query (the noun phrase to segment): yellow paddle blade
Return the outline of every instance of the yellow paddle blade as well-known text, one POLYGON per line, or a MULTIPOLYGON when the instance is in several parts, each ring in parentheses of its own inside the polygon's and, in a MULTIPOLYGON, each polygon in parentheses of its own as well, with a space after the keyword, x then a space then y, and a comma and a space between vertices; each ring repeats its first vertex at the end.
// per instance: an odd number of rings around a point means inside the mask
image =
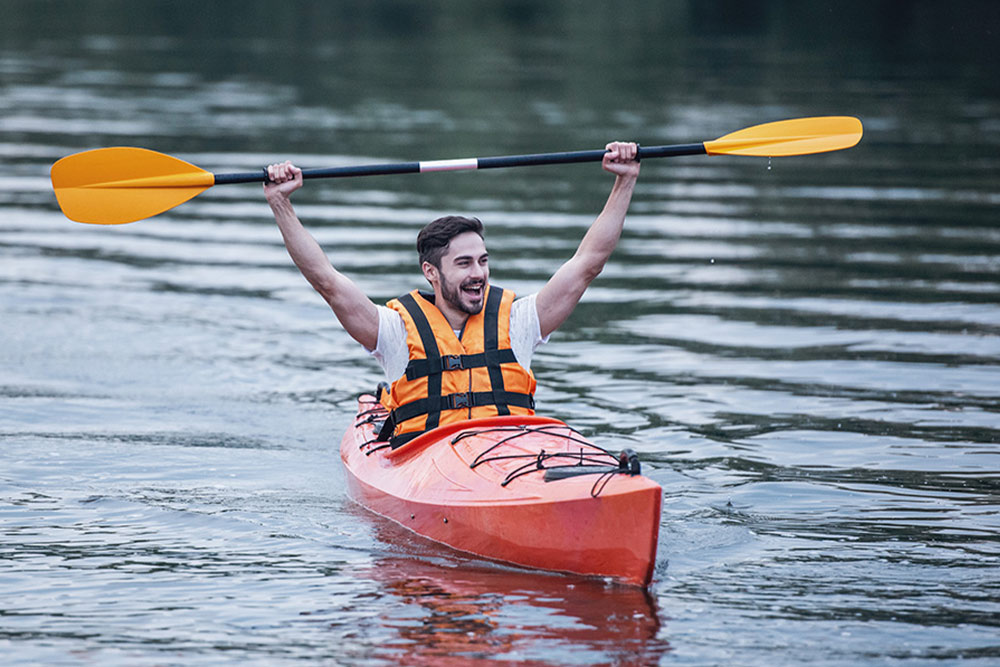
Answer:
POLYGON ((863 131, 861 121, 855 117, 831 116, 801 118, 762 124, 728 134, 716 140, 703 143, 708 155, 720 155, 724 154, 749 156, 776 157, 800 155, 834 151, 852 147, 860 141, 863 131))
POLYGON ((97 224, 123 224, 147 218, 170 209, 196 196, 214 184, 214 175, 182 160, 147 149, 124 147, 116 147, 87 151, 62 158, 54 164, 51 170, 52 183, 60 208, 69 219, 79 222, 97 224))

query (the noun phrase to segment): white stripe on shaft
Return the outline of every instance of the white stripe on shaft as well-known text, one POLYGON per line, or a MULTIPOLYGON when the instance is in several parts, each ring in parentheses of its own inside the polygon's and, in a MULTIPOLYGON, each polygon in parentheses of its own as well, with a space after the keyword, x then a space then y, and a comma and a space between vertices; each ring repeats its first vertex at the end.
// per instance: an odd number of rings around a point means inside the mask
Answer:
POLYGON ((419 173, 443 171, 474 170, 478 168, 478 158, 470 158, 468 159, 455 159, 428 161, 423 161, 419 162, 419 173))

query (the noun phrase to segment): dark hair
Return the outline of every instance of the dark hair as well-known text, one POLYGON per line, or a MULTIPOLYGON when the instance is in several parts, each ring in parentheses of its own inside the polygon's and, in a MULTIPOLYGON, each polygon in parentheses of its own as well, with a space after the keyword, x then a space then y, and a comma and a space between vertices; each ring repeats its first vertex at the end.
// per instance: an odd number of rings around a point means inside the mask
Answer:
POLYGON ((451 215, 439 218, 426 225, 419 233, 417 239, 417 248, 420 266, 426 261, 440 269, 440 261, 442 256, 453 238, 463 233, 472 231, 483 238, 483 224, 476 218, 451 215))

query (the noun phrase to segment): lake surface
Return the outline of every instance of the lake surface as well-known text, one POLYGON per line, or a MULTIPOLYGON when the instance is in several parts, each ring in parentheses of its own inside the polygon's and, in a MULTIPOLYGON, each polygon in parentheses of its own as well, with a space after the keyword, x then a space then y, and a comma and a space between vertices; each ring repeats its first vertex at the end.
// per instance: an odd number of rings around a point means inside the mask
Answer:
MULTIPOLYGON (((4 162, 0 206, 0 655, 4 664, 596 664, 997 664, 1000 653, 1000 91, 995 71, 1000 15, 994 3, 683 3, 377 3, 134 3, 0 2, 0 154, 4 162), (257 185, 219 186, 169 213, 127 226, 99 227, 66 221, 52 196, 48 168, 63 155, 101 146, 137 145, 173 154, 214 172, 247 171, 287 157, 306 167, 598 148, 618 137, 650 145, 708 140, 762 121, 824 114, 858 115, 867 129, 861 145, 846 152, 786 159, 698 157, 645 161, 621 245, 572 318, 535 357, 539 411, 564 419, 610 449, 633 446, 665 493, 656 575, 647 592, 576 577, 527 572, 469 558, 421 540, 349 501, 337 449, 359 395, 381 380, 379 368, 344 332, 291 264, 257 185)), ((413 245, 419 227, 443 213, 475 213, 486 223, 493 282, 526 294, 536 290, 571 253, 603 203, 612 180, 594 164, 309 183, 296 197, 298 211, 335 263, 379 303, 421 284, 413 245)))

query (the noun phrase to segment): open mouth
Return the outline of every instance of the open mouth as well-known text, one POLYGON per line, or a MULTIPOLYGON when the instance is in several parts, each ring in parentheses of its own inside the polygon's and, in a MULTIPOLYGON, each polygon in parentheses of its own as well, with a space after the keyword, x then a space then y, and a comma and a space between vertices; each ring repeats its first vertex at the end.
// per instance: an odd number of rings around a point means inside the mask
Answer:
POLYGON ((467 296, 473 299, 479 299, 483 297, 485 289, 485 283, 479 281, 467 283, 462 285, 461 290, 467 296))

